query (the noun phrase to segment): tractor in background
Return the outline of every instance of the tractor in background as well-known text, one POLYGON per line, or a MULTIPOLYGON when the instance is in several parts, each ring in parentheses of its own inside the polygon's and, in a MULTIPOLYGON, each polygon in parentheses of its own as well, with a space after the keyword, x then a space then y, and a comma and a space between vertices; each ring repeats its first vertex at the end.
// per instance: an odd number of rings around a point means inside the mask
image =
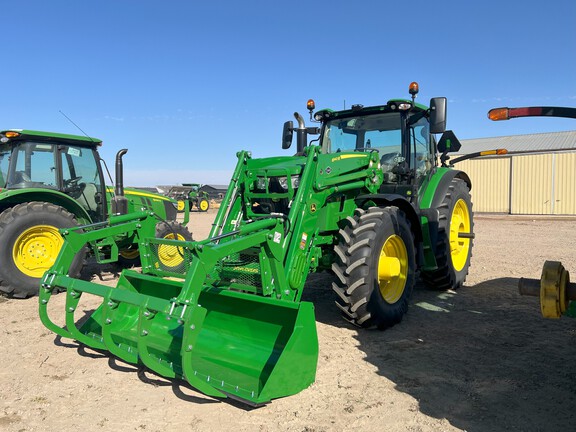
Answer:
MULTIPOLYGON (((0 262, 0 292, 11 297, 24 298, 37 294, 42 276, 54 263, 63 242, 59 230, 81 225, 96 224, 105 224, 110 215, 147 209, 154 213, 158 221, 156 235, 167 238, 191 239, 190 233, 180 224, 176 222, 176 202, 159 194, 123 187, 122 156, 128 151, 124 149, 118 152, 116 160, 116 187, 105 186, 104 172, 97 149, 103 143, 96 138, 28 130, 13 130, 0 131, 0 262)), ((118 259, 126 265, 139 264, 139 253, 134 235, 119 235, 115 242, 102 243, 97 249, 97 258, 102 262, 118 259)), ((77 277, 84 263, 86 254, 84 250, 77 254, 70 269, 70 277, 77 277)))
MULTIPOLYGON (((163 194, 177 201, 177 208, 178 212, 185 212, 187 207, 191 210, 194 208, 201 212, 205 212, 209 210, 210 206, 209 195, 206 191, 201 190, 203 184, 193 183, 184 183, 180 186, 170 186, 168 190, 163 194)), ((158 189, 164 189, 169 187, 158 187, 158 189)))
MULTIPOLYGON (((548 261, 544 263, 540 279, 521 278, 519 282, 519 291, 521 295, 535 296, 540 298, 540 305, 542 316, 546 318, 559 318, 563 315, 576 318, 576 283, 571 283, 569 273, 560 261, 548 261)), ((491 109, 488 113, 488 119, 495 121, 509 120, 513 118, 530 117, 551 117, 576 118, 576 108, 570 107, 550 107, 534 106, 536 107, 500 108, 491 109)))
POLYGON ((154 220, 145 212, 119 217, 103 228, 80 227, 68 231, 59 257, 42 281, 39 315, 45 326, 63 337, 71 338, 96 349, 106 350, 125 361, 143 365, 166 378, 180 377, 208 396, 233 398, 254 406, 301 391, 314 381, 318 355, 318 344, 313 304, 301 299, 309 272, 333 271, 336 303, 344 318, 359 327, 385 329, 399 323, 407 311, 411 293, 418 274, 433 289, 455 289, 464 284, 469 269, 474 235, 470 180, 466 174, 447 165, 448 153, 461 148, 455 134, 446 130, 446 98, 432 98, 429 107, 416 103, 417 83, 410 84, 411 99, 392 99, 383 105, 367 107, 358 104, 343 112, 325 109, 316 112, 312 99, 307 108, 318 126, 308 127, 299 112, 283 126, 282 148, 289 149, 296 134, 296 149, 290 155, 257 159, 245 150, 237 153, 238 162, 208 238, 200 241, 178 241, 150 237, 154 220), (142 258, 142 271, 124 269, 115 288, 66 276, 76 253, 88 242, 103 241, 118 233, 137 234, 142 258), (48 305, 54 290, 66 290, 65 327, 59 326, 50 318, 48 305), (81 306, 83 292, 102 297, 101 306, 80 323, 74 312, 86 309, 81 306), (166 265, 162 251, 174 247, 182 257, 179 265, 166 265), (320 135, 309 143, 309 135, 320 135))

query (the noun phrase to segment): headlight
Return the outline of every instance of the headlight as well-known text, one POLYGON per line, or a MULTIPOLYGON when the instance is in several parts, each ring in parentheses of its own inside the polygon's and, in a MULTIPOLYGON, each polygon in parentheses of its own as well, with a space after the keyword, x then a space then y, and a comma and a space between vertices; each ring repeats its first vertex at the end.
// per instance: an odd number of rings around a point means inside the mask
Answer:
MULTIPOLYGON (((288 188, 287 177, 278 177, 278 182, 282 189, 286 190, 287 192, 288 188)), ((291 183, 292 189, 297 189, 299 186, 300 178, 295 176, 289 178, 291 179, 291 183)))
POLYGON ((258 177, 256 181, 256 188, 259 190, 266 190, 269 180, 268 178, 260 177, 258 177))

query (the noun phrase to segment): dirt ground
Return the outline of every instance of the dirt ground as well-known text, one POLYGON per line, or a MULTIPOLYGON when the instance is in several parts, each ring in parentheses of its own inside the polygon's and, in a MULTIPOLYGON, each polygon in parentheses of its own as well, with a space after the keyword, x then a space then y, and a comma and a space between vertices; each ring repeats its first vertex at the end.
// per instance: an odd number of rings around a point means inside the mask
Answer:
MULTIPOLYGON (((0 431, 168 431, 331 431, 354 430, 399 432, 404 431, 557 431, 573 429, 576 422, 576 319, 545 320, 540 316, 537 298, 521 297, 516 288, 520 277, 539 277, 544 260, 559 260, 576 275, 576 220, 476 215, 475 224, 476 237, 471 270, 465 286, 455 292, 432 292, 418 284, 413 295, 409 312, 401 324, 384 332, 359 330, 341 320, 330 286, 333 277, 324 273, 311 275, 303 298, 315 303, 320 350, 316 382, 306 390, 256 409, 206 397, 179 381, 171 381, 59 337, 44 328, 37 316, 37 298, 18 300, 0 299, 0 431)), ((204 214, 194 213, 189 226, 197 240, 206 237, 216 210, 204 214)), ((102 283, 113 284, 118 270, 111 265, 93 276, 102 283)), ((54 314, 64 315, 64 295, 57 295, 50 302, 54 314)))

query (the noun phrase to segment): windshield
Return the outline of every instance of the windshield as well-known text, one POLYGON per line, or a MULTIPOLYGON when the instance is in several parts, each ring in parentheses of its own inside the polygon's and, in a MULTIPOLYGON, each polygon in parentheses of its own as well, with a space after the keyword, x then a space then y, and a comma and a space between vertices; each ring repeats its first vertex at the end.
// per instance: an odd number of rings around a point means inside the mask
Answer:
POLYGON ((412 123, 408 118, 409 127, 410 157, 407 158, 406 152, 402 148, 402 139, 401 114, 397 112, 390 112, 335 119, 326 123, 322 137, 322 152, 327 153, 335 153, 345 151, 378 151, 385 183, 395 183, 400 180, 396 173, 396 167, 400 164, 408 166, 416 178, 420 177, 429 172, 434 163, 434 152, 431 148, 428 120, 417 112, 412 123))
POLYGON ((387 113, 364 116, 352 117, 330 121, 326 125, 322 139, 322 144, 323 152, 328 153, 347 151, 360 151, 376 149, 381 155, 389 153, 401 153, 401 122, 399 113, 387 113))

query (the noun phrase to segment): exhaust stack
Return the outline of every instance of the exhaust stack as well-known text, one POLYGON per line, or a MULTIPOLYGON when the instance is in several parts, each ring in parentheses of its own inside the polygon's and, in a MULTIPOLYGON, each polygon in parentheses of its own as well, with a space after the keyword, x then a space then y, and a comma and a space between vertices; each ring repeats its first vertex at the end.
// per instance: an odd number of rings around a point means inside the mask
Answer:
POLYGON ((122 149, 116 154, 115 173, 116 184, 115 189, 115 195, 112 201, 112 214, 117 215, 127 214, 128 210, 128 203, 127 199, 124 195, 123 174, 123 168, 122 157, 127 153, 128 149, 122 149))

